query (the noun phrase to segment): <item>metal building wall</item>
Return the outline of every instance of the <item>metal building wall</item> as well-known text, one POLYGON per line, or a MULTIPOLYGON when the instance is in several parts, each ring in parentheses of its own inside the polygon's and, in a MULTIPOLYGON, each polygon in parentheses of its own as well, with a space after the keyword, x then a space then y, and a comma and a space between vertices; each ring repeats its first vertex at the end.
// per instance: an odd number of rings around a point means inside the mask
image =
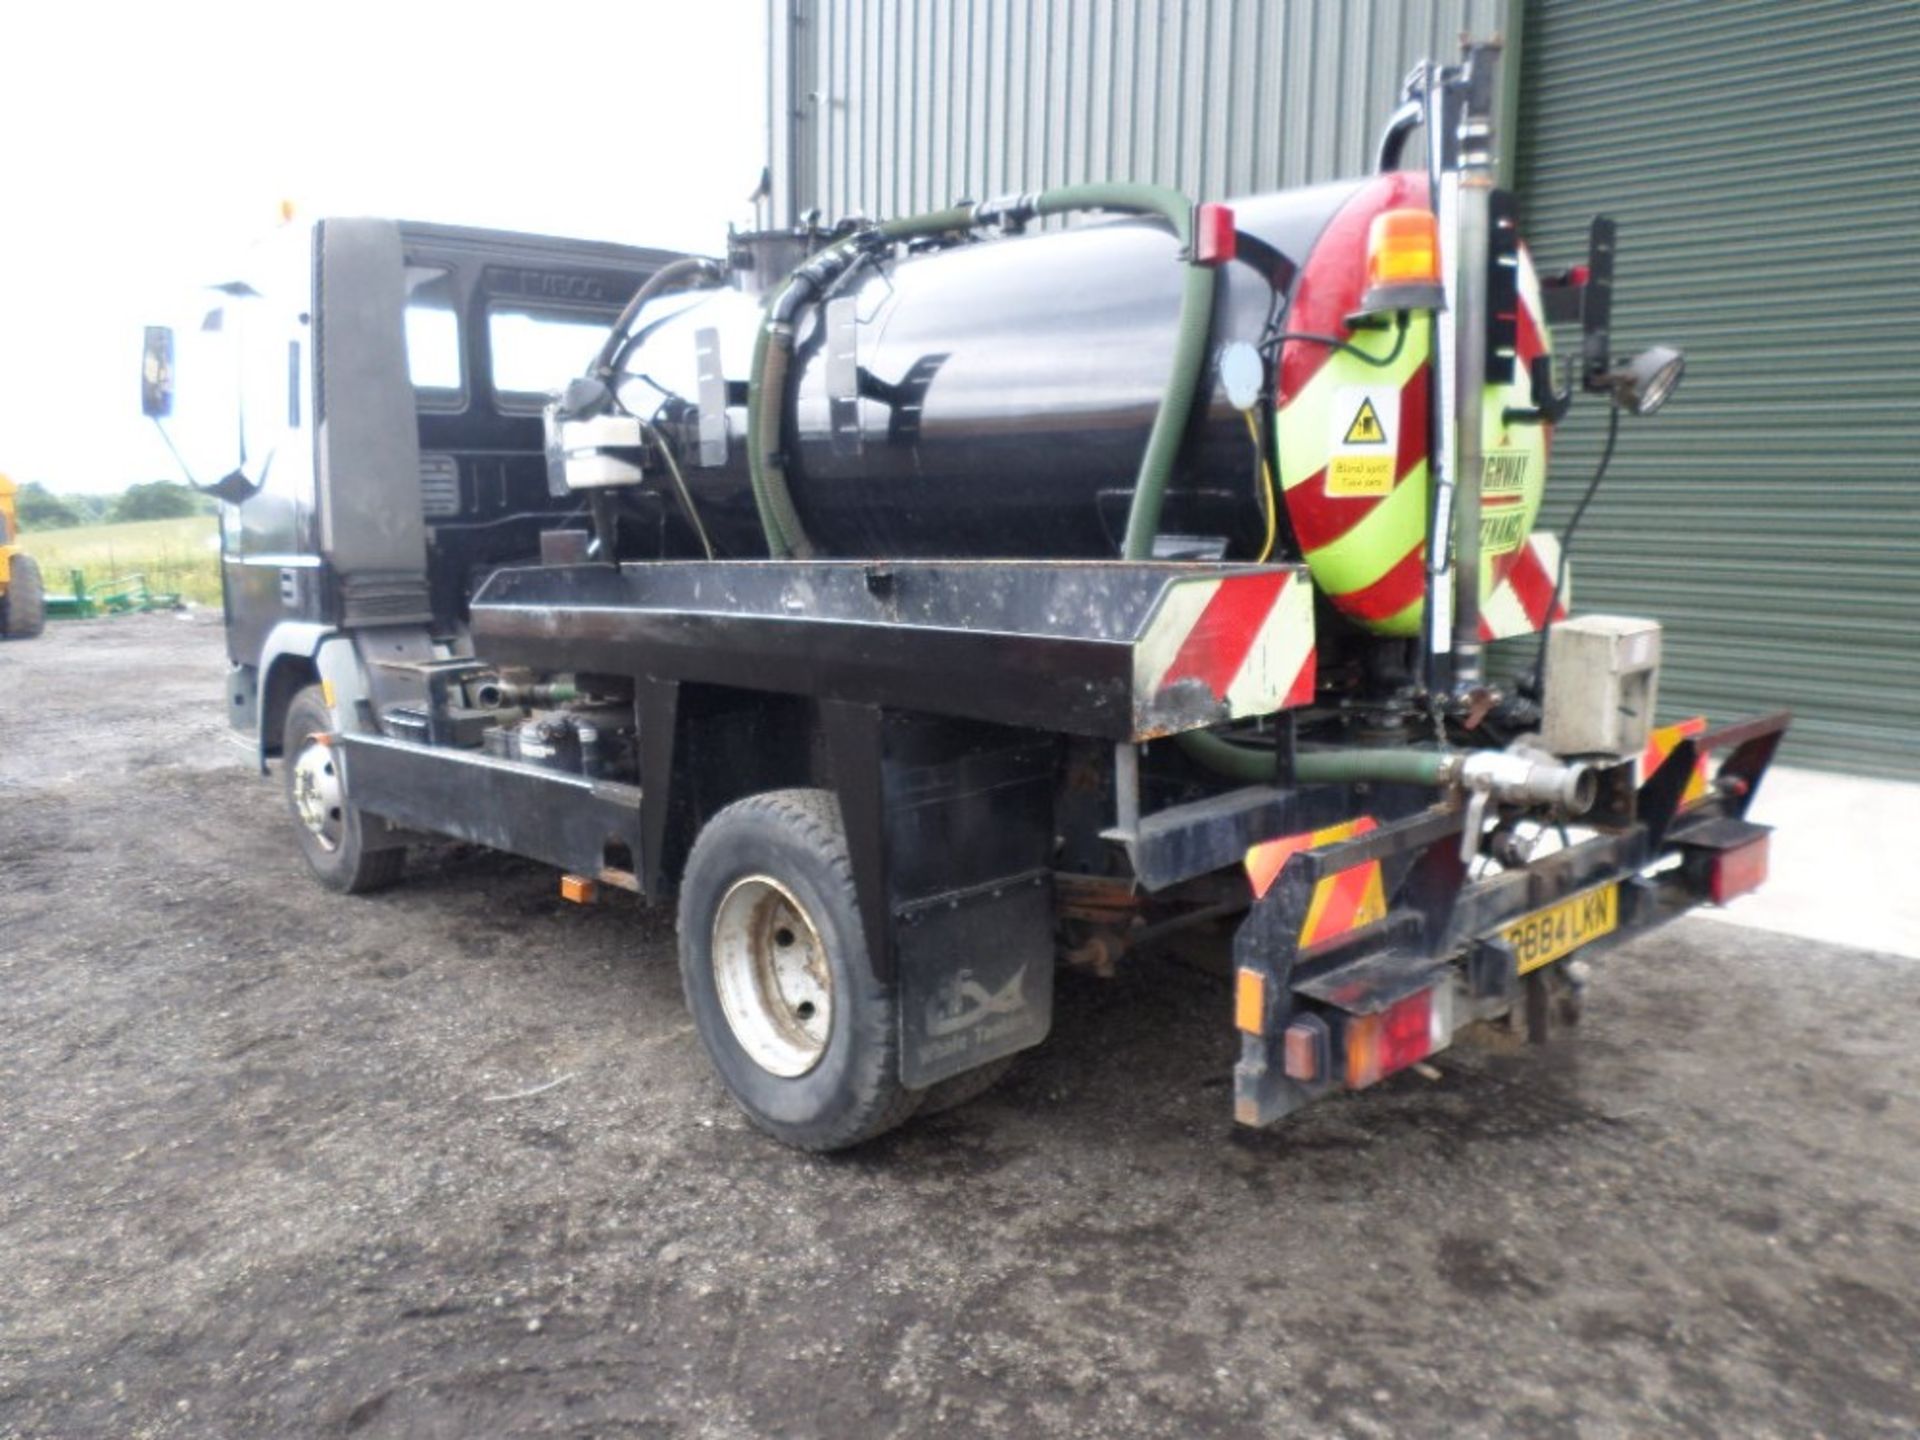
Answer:
POLYGON ((1198 198, 1216 198, 1320 181, 1368 169, 1372 144, 1411 64, 1427 55, 1452 58, 1462 29, 1483 35, 1510 28, 1509 0, 992 0, 769 0, 774 215, 785 222, 816 206, 828 214, 901 215, 973 198, 1091 180, 1133 180, 1171 184, 1198 198))
MULTIPOLYGON (((901 214, 973 197, 1099 178, 1155 180, 1207 199, 1359 172, 1409 65, 1424 54, 1451 58, 1460 30, 1519 38, 1519 188, 1535 253, 1549 266, 1579 259, 1588 216, 1604 209, 1623 224, 1615 335, 1622 351, 1667 338, 1687 347, 1691 371, 1673 407, 1652 421, 1626 424, 1611 478, 1578 537, 1579 607, 1657 615, 1669 626, 1663 710, 1723 717, 1788 703, 1799 713, 1787 755, 1797 762, 1920 778, 1920 291, 1912 278, 1920 211, 1920 4, 1903 0, 1185 0, 769 0, 773 214, 901 214)), ((1599 450, 1601 407, 1581 405, 1557 444, 1545 523, 1562 525, 1599 450)))
MULTIPOLYGON (((1573 559, 1579 608, 1656 615, 1668 626, 1661 710, 1723 718, 1789 703, 1798 714, 1785 757, 1794 762, 1920 779, 1920 237, 1920 7, 1908 0, 1643 0, 1632 5, 1536 0, 1527 15, 1520 188, 1530 243, 1549 266, 1579 258, 1588 217, 1604 209, 1621 223, 1614 338, 1624 353, 1664 338, 1687 349, 1690 369, 1670 408, 1648 422, 1625 421, 1610 476, 1583 525, 1573 559)), ((1558 529, 1598 454, 1604 411, 1589 403, 1559 434, 1546 522, 1558 529)))

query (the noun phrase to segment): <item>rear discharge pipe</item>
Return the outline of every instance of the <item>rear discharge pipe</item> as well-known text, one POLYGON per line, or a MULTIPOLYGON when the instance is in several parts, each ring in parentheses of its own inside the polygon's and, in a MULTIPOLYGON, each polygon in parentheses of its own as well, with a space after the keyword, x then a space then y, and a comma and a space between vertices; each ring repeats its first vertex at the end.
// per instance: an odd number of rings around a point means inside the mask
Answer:
POLYGON ((1486 794, 1504 803, 1548 805, 1572 817, 1586 814, 1597 800, 1598 776, 1590 766, 1527 751, 1483 750, 1460 752, 1354 748, 1300 752, 1295 756, 1294 775, 1300 783, 1390 783, 1431 786, 1486 794))

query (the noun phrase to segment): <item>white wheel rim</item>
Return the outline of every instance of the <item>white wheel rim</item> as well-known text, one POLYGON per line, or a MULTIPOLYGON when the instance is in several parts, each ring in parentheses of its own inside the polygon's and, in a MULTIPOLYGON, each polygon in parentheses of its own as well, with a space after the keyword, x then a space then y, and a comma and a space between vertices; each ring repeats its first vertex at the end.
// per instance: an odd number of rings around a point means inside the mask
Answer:
POLYGON ((735 882, 722 899, 715 916, 711 951, 714 976, 721 1006, 735 1039, 755 1063, 776 1077, 791 1078, 805 1074, 821 1061, 831 1035, 833 1016, 832 970, 819 932, 804 907, 789 889, 766 875, 754 875, 735 882))
POLYGON ((331 747, 309 738, 294 761, 292 784, 294 808, 300 820, 325 850, 332 852, 338 849, 344 829, 344 799, 337 761, 331 747))

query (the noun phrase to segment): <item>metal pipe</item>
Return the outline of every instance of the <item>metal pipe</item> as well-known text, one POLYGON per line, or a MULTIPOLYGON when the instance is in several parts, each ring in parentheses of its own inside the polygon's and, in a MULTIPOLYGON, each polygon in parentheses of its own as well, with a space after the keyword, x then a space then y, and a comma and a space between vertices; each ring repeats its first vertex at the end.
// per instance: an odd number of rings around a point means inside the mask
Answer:
POLYGON ((1437 693, 1451 688, 1452 603, 1454 597, 1452 552, 1454 491, 1456 475, 1455 424, 1457 297, 1457 178, 1451 166, 1456 138, 1453 97, 1446 73, 1429 63, 1423 76, 1429 183, 1436 215, 1443 303, 1432 319, 1431 352, 1434 363, 1433 398, 1429 421, 1430 498, 1426 542, 1426 566, 1423 617, 1423 667, 1428 690, 1437 693))
POLYGON ((1591 766, 1529 751, 1482 750, 1459 752, 1381 748, 1305 750, 1296 754, 1294 772, 1300 783, 1391 783, 1453 788, 1486 795, 1506 803, 1550 805, 1574 817, 1586 813, 1597 799, 1598 778, 1591 766))
POLYGON ((1132 743, 1123 741, 1114 746, 1115 816, 1117 830, 1130 836, 1137 832, 1140 820, 1139 761, 1138 748, 1132 743))
POLYGON ((1406 141, 1414 130, 1421 126, 1424 116, 1424 106, 1417 96, 1405 101, 1391 116, 1377 143, 1375 168, 1377 173, 1386 173, 1400 168, 1406 141))
POLYGON ((1488 344, 1491 194, 1495 181, 1492 114, 1500 50, 1497 42, 1470 46, 1462 74, 1457 140, 1458 157, 1455 214, 1457 297, 1452 425, 1457 435, 1455 462, 1453 657, 1454 686, 1478 685, 1484 674, 1480 636, 1482 551, 1481 524, 1484 448, 1483 435, 1488 344))
POLYGON ((718 284, 724 280, 724 270, 715 261, 694 257, 673 261, 654 273, 635 292, 616 320, 588 372, 603 381, 610 378, 619 364, 630 327, 647 303, 670 290, 687 287, 699 281, 718 284))
POLYGON ((476 683, 474 690, 474 702, 480 709, 498 709, 513 706, 528 706, 563 703, 577 699, 579 693, 575 684, 568 682, 550 682, 527 684, 496 680, 488 680, 476 683))

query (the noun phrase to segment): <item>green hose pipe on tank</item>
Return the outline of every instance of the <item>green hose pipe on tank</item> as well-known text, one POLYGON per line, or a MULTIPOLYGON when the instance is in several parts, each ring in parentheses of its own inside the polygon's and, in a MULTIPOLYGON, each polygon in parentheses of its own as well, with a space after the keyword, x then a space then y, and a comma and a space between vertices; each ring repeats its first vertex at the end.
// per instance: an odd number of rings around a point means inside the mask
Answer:
MULTIPOLYGON (((1028 199, 960 206, 884 222, 868 233, 839 242, 798 268, 769 304, 767 321, 757 335, 749 382, 749 471, 755 503, 773 557, 813 554, 794 505, 781 454, 784 387, 794 339, 793 325, 802 307, 818 298, 857 258, 863 238, 894 242, 964 233, 993 221, 1094 210, 1159 216, 1171 226, 1184 252, 1191 246, 1193 203, 1174 189, 1147 185, 1096 184, 1062 187, 1028 199)), ((1150 558, 1166 491, 1204 367, 1215 289, 1213 269, 1189 263, 1184 286, 1172 370, 1142 458, 1121 553, 1127 558, 1150 558)))
POLYGON ((894 242, 964 231, 975 225, 974 208, 961 206, 883 223, 871 231, 839 241, 797 268, 767 305, 767 317, 757 333, 750 371, 748 409, 749 479, 758 515, 771 558, 810 557, 815 551, 802 526, 787 479, 782 445, 785 387, 793 349, 795 322, 802 308, 820 297, 859 257, 862 240, 871 237, 894 242))
MULTIPOLYGON (((1151 559, 1167 489, 1205 367, 1216 285, 1213 267, 1187 263, 1170 376, 1142 457, 1122 546, 1123 559, 1151 559)), ((1168 187, 1134 184, 1090 184, 1064 187, 1044 192, 1034 202, 1034 213, 1042 217, 1086 210, 1155 215, 1169 222, 1184 252, 1191 251, 1194 202, 1168 187)))

